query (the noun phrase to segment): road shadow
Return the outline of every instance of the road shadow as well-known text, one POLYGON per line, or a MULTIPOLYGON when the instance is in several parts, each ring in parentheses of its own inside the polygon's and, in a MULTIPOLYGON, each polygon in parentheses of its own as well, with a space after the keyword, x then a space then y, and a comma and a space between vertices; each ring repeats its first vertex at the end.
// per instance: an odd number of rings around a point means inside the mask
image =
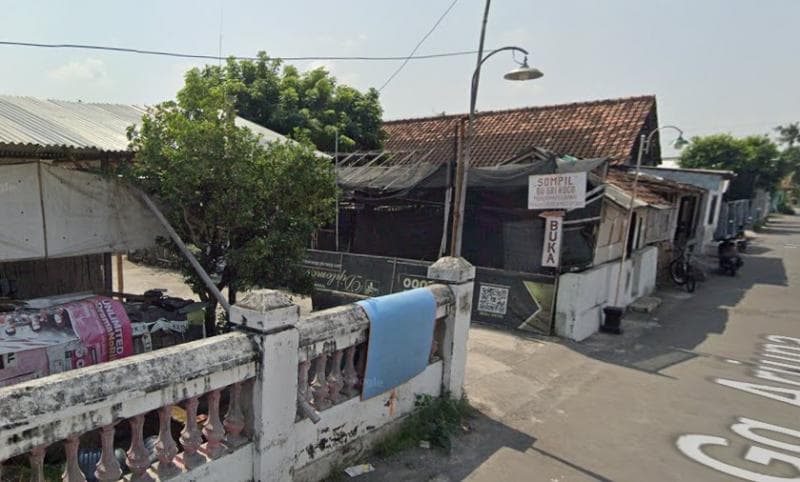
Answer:
POLYGON ((595 480, 606 481, 610 479, 561 457, 550 453, 535 446, 537 439, 497 421, 478 411, 466 424, 468 431, 463 431, 452 438, 452 446, 449 451, 439 448, 414 448, 383 458, 371 457, 367 461, 374 466, 375 470, 358 478, 362 481, 397 481, 462 480, 472 475, 481 480, 491 480, 491 474, 498 474, 498 468, 506 467, 510 461, 515 465, 532 466, 534 457, 543 456, 562 466, 567 470, 578 472, 595 480))
POLYGON ((772 224, 768 224, 759 230, 759 234, 780 235, 792 235, 800 233, 800 229, 797 229, 797 225, 792 225, 792 227, 783 227, 783 225, 772 224))
POLYGON ((624 333, 620 335, 598 333, 581 342, 561 341, 565 346, 586 356, 610 363, 662 376, 663 369, 697 357, 693 350, 710 336, 724 332, 730 316, 730 310, 738 305, 750 289, 757 285, 788 286, 788 279, 783 260, 775 251, 782 241, 783 234, 800 234, 800 223, 796 221, 787 223, 780 217, 781 221, 768 223, 767 229, 772 230, 768 235, 755 241, 743 256, 744 265, 735 277, 719 274, 712 268, 706 281, 700 284, 694 294, 690 294, 676 287, 666 287, 653 294, 662 299, 662 305, 652 314, 627 313, 623 322, 624 333), (773 228, 773 224, 780 224, 786 227, 773 228))

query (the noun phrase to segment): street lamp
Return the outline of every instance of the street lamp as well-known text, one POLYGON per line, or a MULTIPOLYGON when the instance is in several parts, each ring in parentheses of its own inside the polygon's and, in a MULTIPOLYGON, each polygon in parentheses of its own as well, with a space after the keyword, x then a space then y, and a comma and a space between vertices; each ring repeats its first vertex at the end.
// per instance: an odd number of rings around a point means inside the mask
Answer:
POLYGON ((507 80, 519 81, 534 80, 543 76, 543 73, 538 69, 529 67, 526 56, 522 64, 517 68, 505 74, 504 77, 507 80))
POLYGON ((635 174, 630 201, 626 215, 626 221, 624 227, 623 250, 619 265, 616 292, 614 300, 614 306, 609 306, 603 309, 606 317, 603 327, 603 331, 619 334, 621 330, 619 326, 619 322, 624 310, 619 301, 622 284, 625 260, 628 254, 628 241, 630 234, 633 212, 636 199, 642 158, 644 153, 648 153, 650 149, 653 136, 661 130, 670 129, 674 130, 678 132, 678 136, 672 145, 677 149, 681 149, 689 143, 683 136, 683 131, 678 127, 671 125, 667 125, 652 130, 648 135, 640 135, 635 174))
POLYGON ((471 146, 474 130, 477 93, 481 69, 484 62, 496 54, 505 51, 518 52, 525 55, 524 61, 517 68, 503 75, 506 80, 519 81, 533 80, 544 76, 541 71, 528 65, 527 60, 528 51, 520 47, 514 46, 507 46, 496 49, 483 56, 486 27, 491 0, 487 0, 485 6, 476 67, 473 73, 471 81, 469 117, 462 162, 458 163, 456 173, 456 191, 455 195, 456 205, 454 209, 453 225, 450 255, 457 257, 461 255, 465 207, 467 187, 467 175, 470 162, 471 146))

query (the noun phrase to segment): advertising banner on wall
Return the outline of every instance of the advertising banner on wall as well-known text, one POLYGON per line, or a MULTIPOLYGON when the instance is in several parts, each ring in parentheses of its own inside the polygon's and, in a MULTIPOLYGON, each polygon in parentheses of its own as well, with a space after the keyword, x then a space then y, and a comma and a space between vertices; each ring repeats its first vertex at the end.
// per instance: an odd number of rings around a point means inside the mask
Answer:
POLYGON ((576 209, 586 207, 586 172, 575 172, 573 173, 560 173, 529 176, 528 203, 528 209, 535 210, 562 209, 576 209))
MULTIPOLYGON (((427 269, 431 262, 315 250, 309 250, 304 264, 314 279, 315 297, 328 293, 336 293, 345 298, 350 294, 352 300, 373 296, 379 296, 427 286, 436 282, 427 278, 427 269)), ((472 319, 479 322, 517 329, 533 331, 542 334, 551 334, 555 296, 555 278, 544 275, 496 269, 477 267, 474 294, 472 319)))

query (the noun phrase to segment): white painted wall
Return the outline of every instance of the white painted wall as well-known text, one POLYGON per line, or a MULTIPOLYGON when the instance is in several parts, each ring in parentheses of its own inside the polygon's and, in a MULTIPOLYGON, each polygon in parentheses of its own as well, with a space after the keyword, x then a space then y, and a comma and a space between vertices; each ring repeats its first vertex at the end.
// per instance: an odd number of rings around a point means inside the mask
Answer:
MULTIPOLYGON (((615 300, 619 267, 619 261, 612 261, 579 273, 568 273, 560 275, 556 304, 555 327, 557 335, 577 341, 585 339, 598 331, 603 318, 602 307, 615 305, 615 300)), ((651 294, 655 288, 657 269, 657 247, 650 246, 636 252, 625 263, 623 283, 623 290, 620 296, 619 306, 626 306, 639 297, 651 294)))

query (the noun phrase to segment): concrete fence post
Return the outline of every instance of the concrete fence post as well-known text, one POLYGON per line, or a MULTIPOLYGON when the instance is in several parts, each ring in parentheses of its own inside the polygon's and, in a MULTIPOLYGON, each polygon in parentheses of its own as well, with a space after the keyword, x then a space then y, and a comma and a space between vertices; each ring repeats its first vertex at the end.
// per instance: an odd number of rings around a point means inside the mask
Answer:
POLYGON ((272 290, 258 290, 244 296, 239 303, 231 307, 230 322, 254 334, 260 356, 259 367, 253 388, 252 411, 254 443, 253 464, 253 480, 264 482, 292 480, 295 444, 294 431, 297 397, 298 349, 299 335, 295 325, 299 321, 300 309, 285 294, 272 290))
POLYGON ((451 398, 458 399, 462 397, 467 353, 467 342, 471 318, 475 271, 475 267, 463 258, 451 257, 442 257, 428 268, 428 278, 449 286, 454 296, 455 306, 452 312, 447 317, 443 344, 441 351, 443 362, 443 390, 449 393, 451 398))

